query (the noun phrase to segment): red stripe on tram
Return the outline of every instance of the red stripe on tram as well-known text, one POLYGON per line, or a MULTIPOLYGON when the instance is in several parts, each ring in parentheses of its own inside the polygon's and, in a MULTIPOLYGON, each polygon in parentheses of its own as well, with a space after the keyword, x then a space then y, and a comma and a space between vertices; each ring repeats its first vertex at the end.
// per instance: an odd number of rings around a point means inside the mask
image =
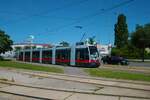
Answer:
MULTIPOLYGON (((98 63, 98 61, 96 60, 86 60, 88 59, 83 60, 79 59, 75 60, 65 59, 55 59, 56 62, 61 62, 66 63, 70 62, 83 63, 98 63)), ((52 61, 52 58, 42 58, 42 61, 52 61)), ((39 58, 32 58, 33 61, 37 61, 41 59, 39 58)), ((25 60, 29 60, 31 58, 27 58, 26 56, 25 60)), ((22 60, 24 59, 19 59, 22 60)))
POLYGON ((37 61, 41 59, 39 58, 32 58, 33 61, 37 61))
POLYGON ((51 58, 42 58, 43 61, 51 61, 53 59, 51 58))

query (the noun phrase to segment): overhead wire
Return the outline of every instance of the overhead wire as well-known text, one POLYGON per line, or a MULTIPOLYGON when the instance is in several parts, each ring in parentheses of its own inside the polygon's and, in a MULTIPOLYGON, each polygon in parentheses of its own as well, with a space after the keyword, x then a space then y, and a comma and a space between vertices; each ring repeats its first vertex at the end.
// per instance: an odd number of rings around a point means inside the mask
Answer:
POLYGON ((49 30, 48 32, 52 32, 57 31, 61 29, 65 28, 69 26, 70 28, 70 26, 81 22, 89 19, 97 16, 105 13, 113 10, 120 7, 130 3, 134 1, 135 0, 128 0, 123 2, 122 2, 111 7, 106 9, 99 9, 100 11, 86 16, 80 18, 76 21, 75 22, 64 25, 61 26, 54 29, 49 30))
MULTIPOLYGON (((24 21, 28 19, 34 18, 33 17, 38 17, 38 16, 42 16, 48 14, 49 13, 55 12, 60 10, 62 10, 69 7, 72 7, 72 6, 78 5, 84 3, 90 0, 81 0, 76 2, 71 2, 72 3, 67 4, 60 7, 58 7, 54 9, 51 9, 51 10, 46 10, 47 11, 41 12, 41 13, 33 14, 26 17, 24 17, 19 19, 11 22, 11 23, 9 23, 10 24, 18 23, 18 22, 24 21)), ((8 24, 8 23, 7 24, 8 24)))

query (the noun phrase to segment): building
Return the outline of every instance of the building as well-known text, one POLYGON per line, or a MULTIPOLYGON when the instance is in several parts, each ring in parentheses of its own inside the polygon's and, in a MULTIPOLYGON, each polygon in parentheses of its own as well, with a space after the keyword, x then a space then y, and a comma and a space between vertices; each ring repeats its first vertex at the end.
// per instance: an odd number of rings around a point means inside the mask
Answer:
POLYGON ((43 44, 31 43, 33 44, 25 43, 17 43, 12 45, 13 50, 11 51, 5 52, 4 54, 0 54, 2 56, 5 58, 11 58, 15 57, 15 51, 25 49, 30 49, 31 47, 34 48, 50 48, 53 46, 49 44, 43 44))
POLYGON ((112 48, 111 44, 105 45, 98 44, 97 47, 99 52, 101 56, 110 56, 111 54, 111 48, 112 48))
POLYGON ((20 49, 26 49, 31 47, 36 48, 51 48, 53 46, 49 44, 43 44, 31 43, 33 44, 27 43, 17 43, 12 45, 13 50, 20 49))

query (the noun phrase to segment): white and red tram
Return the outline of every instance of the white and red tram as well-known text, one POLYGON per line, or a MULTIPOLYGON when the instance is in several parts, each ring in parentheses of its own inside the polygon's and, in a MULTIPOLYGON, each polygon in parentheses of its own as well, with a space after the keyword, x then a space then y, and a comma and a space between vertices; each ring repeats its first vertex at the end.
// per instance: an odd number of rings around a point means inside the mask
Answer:
POLYGON ((43 63, 46 64, 55 64, 64 65, 79 66, 94 67, 98 67, 100 65, 99 54, 96 46, 90 45, 92 46, 86 45, 78 45, 80 46, 64 47, 56 47, 45 49, 34 49, 22 50, 18 52, 18 55, 17 60, 27 62, 43 63))

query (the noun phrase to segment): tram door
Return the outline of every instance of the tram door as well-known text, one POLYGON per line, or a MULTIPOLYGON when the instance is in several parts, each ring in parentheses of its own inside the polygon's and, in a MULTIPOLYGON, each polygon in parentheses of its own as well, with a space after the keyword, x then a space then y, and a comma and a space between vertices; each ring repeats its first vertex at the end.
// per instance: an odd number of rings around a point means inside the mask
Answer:
POLYGON ((48 64, 52 64, 52 50, 46 50, 42 51, 42 63, 48 64))
POLYGON ((30 51, 26 51, 25 54, 25 59, 24 57, 25 62, 30 62, 30 51))
POLYGON ((86 66, 89 62, 89 55, 88 48, 76 48, 76 61, 75 59, 76 63, 76 66, 86 66))
POLYGON ((56 60, 55 58, 56 64, 69 65, 70 63, 70 56, 71 52, 70 54, 71 50, 72 49, 57 49, 56 52, 56 58, 55 56, 56 60))
POLYGON ((32 58, 32 62, 34 62, 39 63, 40 59, 40 51, 33 51, 32 58))

